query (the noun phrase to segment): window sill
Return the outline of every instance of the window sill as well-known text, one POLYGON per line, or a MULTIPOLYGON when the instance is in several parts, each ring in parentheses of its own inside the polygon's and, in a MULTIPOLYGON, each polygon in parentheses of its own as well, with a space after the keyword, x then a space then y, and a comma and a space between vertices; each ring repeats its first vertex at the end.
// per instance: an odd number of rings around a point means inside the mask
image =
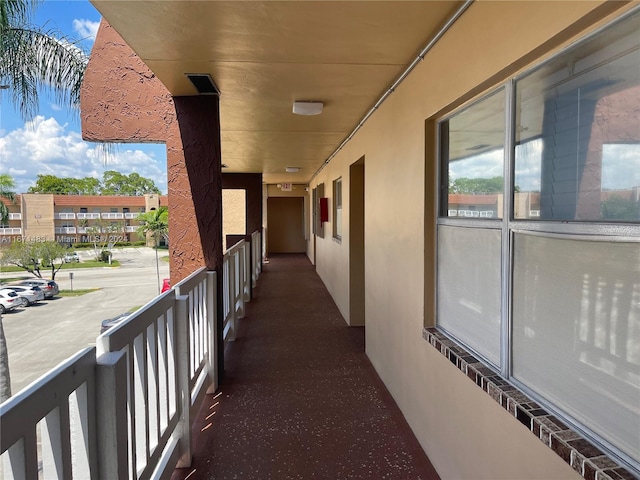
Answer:
POLYGON ((586 480, 634 480, 636 476, 592 444, 577 432, 567 426, 560 420, 547 412, 540 406, 490 368, 481 362, 454 341, 435 328, 431 327, 423 329, 423 338, 443 355, 463 373, 520 422, 533 434, 565 461, 586 480))

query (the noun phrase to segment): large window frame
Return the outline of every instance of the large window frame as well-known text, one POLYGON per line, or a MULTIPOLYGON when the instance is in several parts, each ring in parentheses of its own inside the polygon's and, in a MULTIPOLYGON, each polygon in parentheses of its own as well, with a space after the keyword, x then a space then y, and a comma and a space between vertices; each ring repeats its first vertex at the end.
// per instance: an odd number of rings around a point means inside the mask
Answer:
POLYGON ((451 256, 444 243, 436 245, 438 264, 437 270, 436 317, 436 326, 490 366, 528 395, 596 442, 635 470, 640 472, 640 459, 629 455, 576 418, 519 379, 514 377, 514 297, 514 278, 516 267, 514 257, 516 236, 528 235, 561 241, 588 241, 632 244, 635 249, 640 243, 640 220, 613 221, 609 219, 553 219, 535 218, 541 213, 533 209, 523 216, 515 213, 516 191, 514 186, 517 128, 517 108, 516 88, 521 82, 555 60, 575 52, 601 34, 608 31, 631 17, 639 18, 637 10, 606 26, 601 28, 550 58, 437 120, 437 149, 439 153, 439 185, 437 229, 439 237, 444 229, 463 229, 467 231, 475 230, 479 236, 483 232, 500 231, 501 262, 499 283, 500 287, 500 351, 499 360, 473 345, 470 334, 465 337, 464 326, 460 332, 455 324, 450 325, 442 317, 447 313, 440 310, 442 304, 447 302, 445 289, 451 285, 451 273, 444 277, 442 271, 451 267, 441 256, 442 251, 451 256), (504 189, 503 215, 501 219, 489 218, 466 218, 449 208, 450 189, 449 174, 449 143, 450 139, 449 122, 490 97, 501 94, 505 96, 504 162, 503 167, 504 189))

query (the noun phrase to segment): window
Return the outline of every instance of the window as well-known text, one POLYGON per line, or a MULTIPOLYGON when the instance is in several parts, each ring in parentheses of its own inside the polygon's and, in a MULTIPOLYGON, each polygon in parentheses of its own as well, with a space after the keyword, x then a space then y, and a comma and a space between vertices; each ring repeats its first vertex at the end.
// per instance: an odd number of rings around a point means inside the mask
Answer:
POLYGON ((333 213, 333 234, 334 238, 341 239, 342 233, 342 180, 343 179, 339 178, 333 181, 333 196, 334 200, 333 213))
POLYGON ((639 12, 604 30, 439 122, 440 186, 441 195, 437 231, 437 326, 491 365, 551 411, 557 413, 635 471, 640 472, 640 182, 640 20, 639 12))

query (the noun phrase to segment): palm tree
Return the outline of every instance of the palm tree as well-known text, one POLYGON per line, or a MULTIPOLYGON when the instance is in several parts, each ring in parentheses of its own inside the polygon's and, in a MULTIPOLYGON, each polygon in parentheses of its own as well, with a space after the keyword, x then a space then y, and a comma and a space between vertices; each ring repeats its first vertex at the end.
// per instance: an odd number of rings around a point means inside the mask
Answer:
POLYGON ((9 211, 7 205, 1 199, 5 199, 14 204, 16 199, 16 194, 13 190, 15 189, 15 183, 13 179, 10 175, 6 174, 0 174, 0 224, 6 224, 8 220, 9 215, 9 211))
POLYGON ((136 233, 140 236, 145 238, 149 236, 153 237, 156 257, 156 264, 158 284, 158 293, 161 292, 159 267, 158 250, 159 239, 166 236, 168 233, 168 211, 167 207, 160 207, 160 208, 152 210, 139 215, 137 219, 140 223, 136 233))
MULTIPOLYGON (((45 31, 32 25, 30 21, 39 1, 21 0, 0 0, 0 87, 9 91, 9 99, 18 109, 24 120, 30 119, 38 112, 39 102, 39 91, 52 93, 56 101, 71 108, 79 107, 80 101, 80 89, 88 58, 76 43, 51 31, 45 31)), ((8 358, 5 338, 0 315, 0 403, 11 395, 8 358)), ((8 213, 4 204, 0 202, 4 207, 1 212, 2 216, 8 213)), ((12 187, 10 183, 6 188, 10 194, 12 187)), ((4 183, 0 188, 5 189, 4 183)))
POLYGON ((39 91, 52 93, 57 102, 72 108, 79 106, 81 85, 88 58, 77 42, 59 34, 52 30, 43 30, 30 24, 30 19, 41 0, 0 0, 0 85, 8 89, 10 100, 18 109, 24 120, 30 119, 38 112, 39 102, 39 91))

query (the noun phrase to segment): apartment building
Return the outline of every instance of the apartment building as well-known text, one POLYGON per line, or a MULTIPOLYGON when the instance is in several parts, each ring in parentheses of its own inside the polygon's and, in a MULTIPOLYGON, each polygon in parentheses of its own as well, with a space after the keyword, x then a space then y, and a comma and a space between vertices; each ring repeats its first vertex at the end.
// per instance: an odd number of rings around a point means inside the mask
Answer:
POLYGON ((139 241, 136 231, 139 224, 137 220, 138 215, 167 205, 167 196, 155 194, 147 194, 143 196, 119 196, 32 194, 18 194, 15 202, 3 201, 7 206, 9 211, 8 224, 0 227, 0 245, 5 246, 15 241, 30 241, 53 240, 65 245, 92 242, 97 234, 100 241, 112 243, 139 241))
MULTIPOLYGON (((636 212, 640 145, 640 2, 595 1, 519 2, 93 2, 106 19, 101 24, 83 85, 83 137, 90 140, 164 142, 167 146, 173 284, 203 266, 222 275, 222 162, 238 175, 261 173, 266 184, 307 184, 303 210, 291 208, 292 235, 303 236, 306 253, 349 326, 365 325, 366 354, 442 479, 632 479, 640 474, 640 223, 636 212), (480 169, 505 178, 501 198, 449 198, 448 177, 472 178, 480 169), (318 99, 325 111, 314 117, 295 117, 291 102, 318 99)), ((273 213, 265 216, 265 228, 272 230, 273 213)))

